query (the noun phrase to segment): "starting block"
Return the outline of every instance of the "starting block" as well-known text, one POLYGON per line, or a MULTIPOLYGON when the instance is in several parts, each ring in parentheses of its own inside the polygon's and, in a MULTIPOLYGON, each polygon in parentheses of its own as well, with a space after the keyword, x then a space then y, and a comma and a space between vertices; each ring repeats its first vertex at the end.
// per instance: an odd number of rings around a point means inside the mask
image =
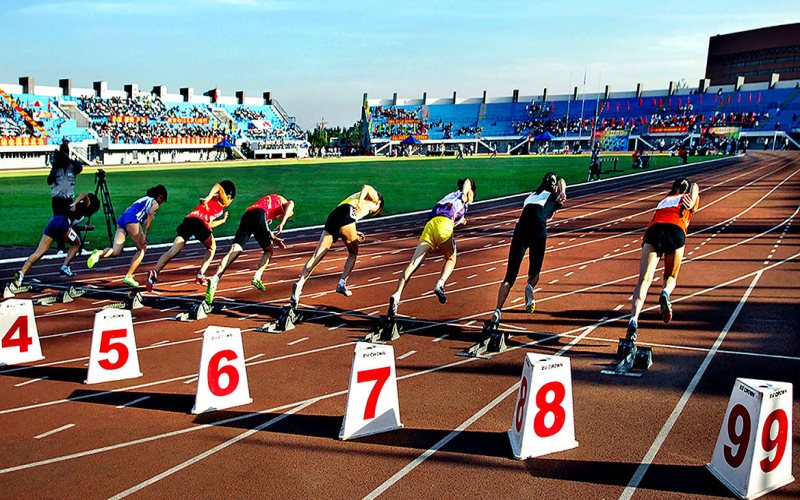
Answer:
POLYGON ((364 341, 372 343, 383 343, 393 341, 398 339, 402 331, 402 327, 398 325, 397 317, 381 316, 376 327, 364 338, 364 341))
POLYGON ((35 302, 36 305, 45 306, 49 306, 57 302, 60 303, 67 303, 71 302, 76 298, 82 296, 87 292, 84 290, 78 290, 73 286, 71 286, 66 290, 59 291, 57 295, 44 297, 35 302))
POLYGON ((492 354, 497 354, 503 352, 508 348, 506 342, 510 335, 498 329, 498 325, 489 321, 485 321, 482 331, 484 339, 480 342, 470 347, 457 355, 467 357, 480 357, 486 359, 490 359, 492 354))
POLYGON ((134 310, 139 309, 144 307, 143 302, 143 297, 141 292, 135 291, 131 291, 127 297, 124 300, 117 302, 104 306, 101 310, 112 309, 121 309, 134 310))
POLYGON ((3 294, 4 299, 14 298, 17 294, 30 292, 33 288, 33 286, 25 285, 18 287, 14 286, 12 283, 8 283, 4 289, 3 294))
POLYGON ((652 349, 647 347, 637 347, 633 341, 628 339, 619 339, 617 350, 617 355, 619 359, 613 366, 600 371, 603 374, 608 375, 634 377, 639 378, 653 365, 652 354, 652 349))
POLYGON ((291 306, 284 306, 282 309, 278 320, 267 323, 261 327, 255 329, 255 331, 269 333, 279 333, 291 330, 295 328, 296 324, 302 320, 302 315, 298 314, 295 308, 291 306))
POLYGON ((202 320, 207 318, 209 314, 221 312, 224 308, 222 305, 214 304, 209 305, 204 299, 191 305, 188 311, 178 314, 174 319, 178 321, 189 321, 202 320))

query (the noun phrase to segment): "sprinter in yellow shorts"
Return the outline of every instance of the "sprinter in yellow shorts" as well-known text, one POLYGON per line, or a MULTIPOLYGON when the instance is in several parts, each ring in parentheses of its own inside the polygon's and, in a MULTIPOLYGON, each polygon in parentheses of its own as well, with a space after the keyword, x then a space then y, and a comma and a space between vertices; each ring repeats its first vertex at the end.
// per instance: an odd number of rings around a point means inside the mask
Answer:
POLYGON ((465 215, 469 205, 473 202, 476 191, 475 181, 469 177, 458 181, 458 190, 448 194, 438 202, 429 215, 429 219, 426 224, 412 258, 399 279, 396 291, 390 296, 388 316, 393 319, 396 315, 402 292, 404 288, 425 257, 431 250, 440 249, 444 255, 445 259, 439 279, 435 285, 434 292, 442 305, 447 301, 444 289, 444 284, 454 269, 456 262, 456 247, 453 233, 456 226, 466 223, 465 215))

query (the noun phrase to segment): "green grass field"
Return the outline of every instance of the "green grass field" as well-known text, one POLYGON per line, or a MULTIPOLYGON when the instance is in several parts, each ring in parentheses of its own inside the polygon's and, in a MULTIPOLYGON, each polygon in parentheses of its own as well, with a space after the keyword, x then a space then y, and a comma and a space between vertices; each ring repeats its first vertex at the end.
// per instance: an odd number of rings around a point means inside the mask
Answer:
MULTIPOLYGON (((359 190, 364 182, 373 185, 385 196, 386 215, 430 208, 443 195, 455 189, 458 177, 470 176, 476 179, 478 200, 530 191, 536 187, 544 173, 552 170, 565 178, 568 184, 586 181, 589 158, 585 156, 516 156, 493 159, 474 157, 464 159, 345 159, 266 162, 244 165, 235 164, 199 166, 142 166, 107 169, 107 180, 117 216, 152 185, 163 184, 169 189, 169 200, 158 212, 148 236, 148 243, 163 243, 174 239, 175 228, 215 182, 228 178, 237 185, 237 194, 227 223, 214 230, 219 237, 233 234, 245 209, 264 194, 279 193, 296 201, 296 215, 286 228, 322 224, 331 210, 348 195, 359 190)), ((0 205, 4 219, 0 229, 0 246, 36 246, 51 214, 49 186, 45 183, 47 171, 42 172, 6 173, 0 175, 0 205)), ((94 169, 88 169, 78 177, 76 193, 94 190, 94 169)), ((681 161, 675 157, 657 156, 651 159, 651 169, 676 165, 681 161)), ((106 242, 102 214, 93 217, 98 229, 90 239, 100 245, 106 242)), ((632 173, 630 156, 620 156, 618 164, 619 172, 602 177, 632 173)), ((612 168, 610 163, 603 163, 604 170, 612 168)), ((691 162, 704 158, 690 158, 691 162)))

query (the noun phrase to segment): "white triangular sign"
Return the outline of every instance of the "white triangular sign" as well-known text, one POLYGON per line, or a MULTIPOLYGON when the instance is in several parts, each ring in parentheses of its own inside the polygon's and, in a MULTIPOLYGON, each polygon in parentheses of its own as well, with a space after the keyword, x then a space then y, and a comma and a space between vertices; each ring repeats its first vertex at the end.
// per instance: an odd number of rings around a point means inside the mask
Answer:
POLYGON ((253 401, 250 396, 246 370, 245 366, 241 333, 240 328, 230 328, 209 326, 204 333, 195 404, 192 413, 196 414, 248 404, 253 401))
POLYGON ((508 434, 515 458, 524 459, 570 449, 578 446, 575 435, 570 361, 568 357, 539 355, 528 352, 525 358, 512 424, 508 434))
POLYGON ((142 376, 140 369, 134 333, 131 311, 122 309, 106 309, 96 313, 89 359, 89 365, 86 383, 91 384, 128 379, 142 376))
POLYGON ((27 299, 10 299, 0 303, 0 366, 20 364, 44 359, 41 349, 32 300, 27 299))
POLYGON ((351 372, 345 414, 339 436, 343 440, 379 433, 401 428, 398 396, 394 352, 392 346, 357 342, 351 372))
POLYGON ((791 383, 767 381, 737 377, 728 405, 711 461, 707 466, 711 473, 736 495, 741 498, 756 498, 792 482, 792 423, 793 387, 791 383))

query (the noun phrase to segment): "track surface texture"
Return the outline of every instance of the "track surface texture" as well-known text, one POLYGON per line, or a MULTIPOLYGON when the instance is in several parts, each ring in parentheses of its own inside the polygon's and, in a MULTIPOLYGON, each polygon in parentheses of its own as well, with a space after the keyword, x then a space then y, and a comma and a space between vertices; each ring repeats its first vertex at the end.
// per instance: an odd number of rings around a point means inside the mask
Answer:
MULTIPOLYGON (((409 260, 422 228, 422 215, 379 219, 359 226, 368 235, 348 284, 355 293, 348 299, 333 292, 347 253, 339 242, 306 285, 299 309, 326 312, 281 335, 253 331, 276 316, 318 237, 318 230, 293 233, 265 273, 266 293, 248 285, 260 253, 253 243, 222 279, 217 297, 228 309, 199 322, 183 323, 171 319, 204 292, 192 282, 201 254, 193 244, 163 271, 155 293, 144 298, 148 306, 133 312, 142 378, 84 386, 94 314, 118 292, 131 253, 101 262, 92 272, 76 262, 77 284, 113 293, 35 309, 45 361, 0 368, 0 497, 288 497, 479 498, 630 498, 730 497, 730 493, 706 470, 736 376, 790 382, 800 389, 800 231, 800 156, 766 152, 568 189, 569 203, 552 221, 535 314, 526 314, 522 298, 527 262, 508 299, 501 327, 514 333, 509 350, 487 360, 455 356, 480 339, 481 326, 493 310, 515 222, 520 214, 522 195, 475 205, 456 234, 459 254, 444 306, 431 293, 441 266, 441 254, 430 255, 407 286, 398 313, 409 320, 402 337, 394 342, 403 429, 351 441, 338 440, 355 344, 384 312, 398 275, 409 260), (641 236, 655 206, 681 172, 701 184, 701 207, 690 227, 670 325, 659 321, 657 296, 662 281, 655 281, 640 319, 639 343, 653 347, 655 364, 641 379, 602 376, 599 371, 614 359, 617 339, 623 337, 641 253, 641 236), (525 461, 513 460, 508 435, 525 352, 566 355, 571 358, 577 448, 525 461), (242 328, 252 404, 192 416, 203 331, 208 325, 242 328)), ((29 277, 64 286, 56 260, 35 265, 29 277)), ((793 475, 800 478, 800 426, 795 419, 791 435, 793 475)), ((800 497, 800 481, 773 492, 773 497, 800 497)), ((140 270, 140 281, 163 250, 150 250, 140 270)), ((19 263, 0 266, 0 281, 7 281, 19 263)), ((231 243, 221 242, 212 269, 231 243)), ((796 395, 792 414, 800 415, 796 395)))

